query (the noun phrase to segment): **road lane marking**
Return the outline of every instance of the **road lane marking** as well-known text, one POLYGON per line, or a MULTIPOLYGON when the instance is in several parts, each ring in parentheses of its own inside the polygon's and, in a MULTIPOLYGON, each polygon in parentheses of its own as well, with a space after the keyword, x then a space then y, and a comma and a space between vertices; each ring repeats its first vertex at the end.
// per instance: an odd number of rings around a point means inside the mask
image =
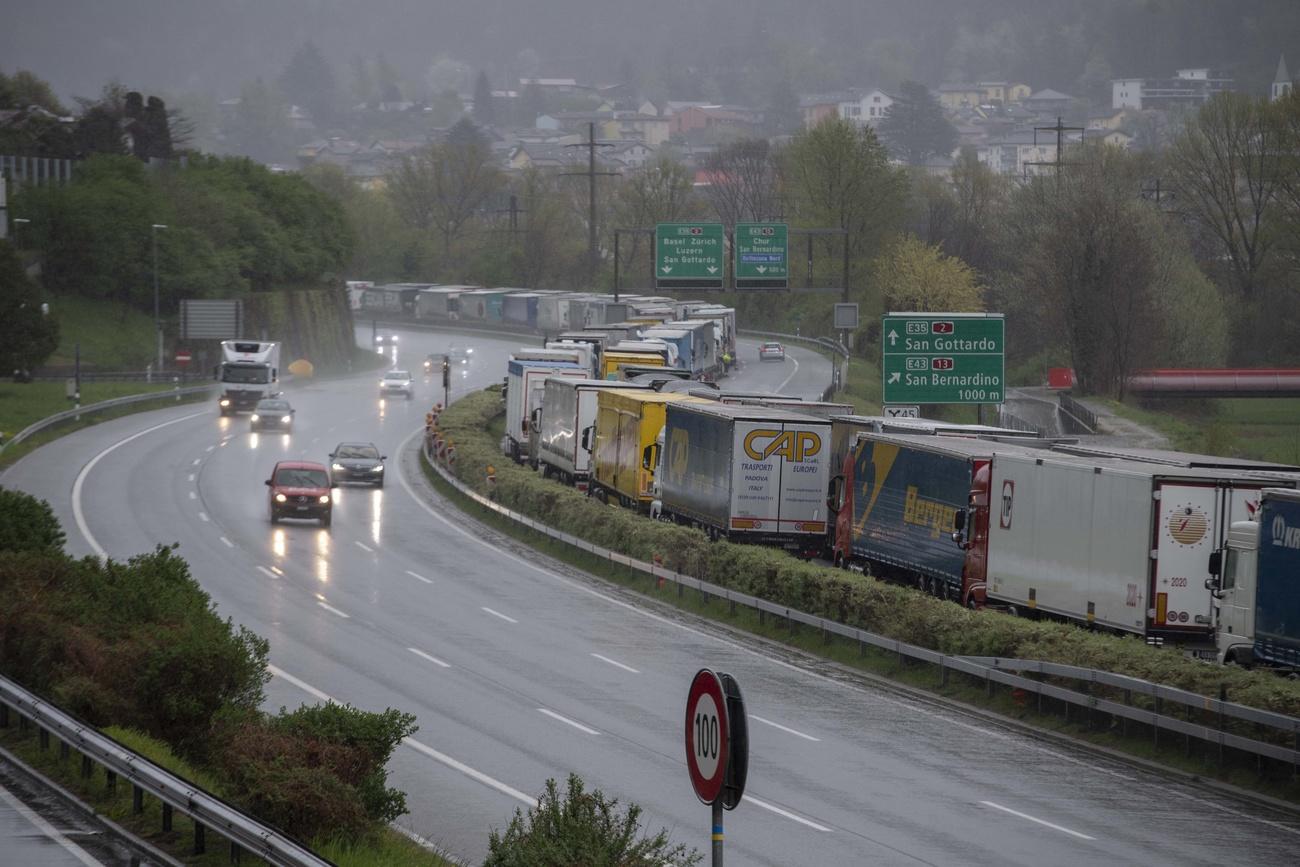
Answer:
POLYGON ((216 445, 210 445, 206 448, 205 452, 211 452, 215 449, 216 445))
POLYGON ((813 742, 820 742, 819 738, 804 733, 750 713, 750 718, 756 721, 785 732, 813 742))
POLYGON ((600 732, 545 708, 536 709, 541 713, 556 720, 571 726, 588 734, 593 735, 599 735, 600 732))
POLYGON ((1026 820, 1084 840, 1096 840, 1093 837, 1038 818, 987 800, 983 800, 979 803, 1026 820))
POLYGON ((194 491, 190 491, 189 493, 189 497, 192 501, 197 499, 197 493, 194 491))
POLYGON ((272 565, 269 569, 277 575, 283 577, 285 573, 279 567, 272 565))
POLYGON ((201 463, 202 458, 195 458, 192 463, 192 465, 197 466, 201 463))
POLYGON ((279 578, 279 576, 269 569, 260 565, 256 567, 256 568, 268 577, 274 580, 279 578))
POLYGON ((775 390, 776 394, 780 394, 793 378, 797 375, 799 368, 799 364, 797 360, 791 356, 788 356, 794 365, 794 369, 788 377, 783 382, 779 384, 775 390))
MULTIPOLYGON (((402 742, 410 748, 445 765, 486 786, 509 796, 534 808, 538 806, 538 800, 530 796, 408 736, 402 742)), ((267 668, 273 675, 282 679, 321 701, 343 704, 342 702, 273 665, 268 664, 267 668)))
POLYGON ((350 619, 350 615, 338 609, 333 607, 322 601, 318 600, 317 604, 327 611, 345 619, 350 619))
POLYGON ((451 668, 450 664, 416 648, 406 648, 412 653, 443 668, 451 668))
POLYGON ((187 481, 190 482, 194 482, 196 479, 196 474, 192 473, 187 476, 188 477, 187 481))
POLYGON ((639 674, 640 672, 636 669, 597 653, 592 652, 591 656, 608 664, 634 674, 639 674))
POLYGON ((405 574, 415 578, 427 584, 431 584, 434 582, 432 580, 410 570, 405 570, 405 574))
POLYGON ((483 607, 480 609, 491 615, 513 624, 517 624, 518 620, 487 607, 483 607))
POLYGON ((200 511, 198 514, 199 518, 204 522, 209 522, 209 517, 206 512, 200 511))
POLYGON ((374 549, 361 542, 357 540, 354 540, 354 544, 365 551, 370 553, 374 553, 374 549))
POLYGON ((228 547, 233 548, 234 544, 225 536, 221 536, 220 541, 228 547))
POLYGON ((784 809, 755 798, 748 794, 744 794, 743 801, 774 813, 818 831, 829 833, 833 832, 832 828, 817 823, 784 809))
POLYGON ((72 491, 72 507, 76 524, 91 549, 102 559, 107 559, 106 551, 97 541, 89 529, 81 504, 84 482, 89 473, 102 458, 123 445, 162 428, 208 414, 206 410, 190 414, 150 427, 131 435, 104 449, 83 466, 75 479, 72 491))
POLYGON ((88 867, 101 867, 102 862, 93 857, 51 824, 4 788, 0 788, 0 796, 13 810, 24 818, 44 834, 88 867))

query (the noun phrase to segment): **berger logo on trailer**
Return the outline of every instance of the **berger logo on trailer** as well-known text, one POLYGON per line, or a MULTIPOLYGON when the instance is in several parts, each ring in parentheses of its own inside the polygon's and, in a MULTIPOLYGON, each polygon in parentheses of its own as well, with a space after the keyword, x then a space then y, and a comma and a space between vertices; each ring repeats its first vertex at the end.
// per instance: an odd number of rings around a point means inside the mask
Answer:
POLYGON ((1010 480, 1004 480, 1002 487, 999 521, 1001 529, 1010 529, 1012 525, 1012 520, 1014 489, 1014 481, 1010 480))
POLYGON ((747 434, 744 440, 744 450, 749 457, 756 461, 764 461, 776 453, 790 463, 799 463, 820 453, 822 446, 822 440, 818 434, 808 431, 783 431, 767 429, 758 429, 747 434))
POLYGON ((1289 527, 1282 515, 1276 515, 1271 523, 1272 545, 1294 549, 1300 549, 1300 527, 1289 527))

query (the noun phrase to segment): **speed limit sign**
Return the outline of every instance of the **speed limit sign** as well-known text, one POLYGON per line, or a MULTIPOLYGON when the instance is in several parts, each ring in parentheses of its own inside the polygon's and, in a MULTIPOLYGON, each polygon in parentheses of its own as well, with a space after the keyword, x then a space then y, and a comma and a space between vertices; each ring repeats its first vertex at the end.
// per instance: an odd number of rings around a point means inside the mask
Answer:
POLYGON ((689 773, 695 793, 703 803, 712 805, 721 795, 728 764, 729 732, 726 701, 719 677, 710 669, 700 669, 694 677, 688 694, 685 723, 685 743, 689 773))

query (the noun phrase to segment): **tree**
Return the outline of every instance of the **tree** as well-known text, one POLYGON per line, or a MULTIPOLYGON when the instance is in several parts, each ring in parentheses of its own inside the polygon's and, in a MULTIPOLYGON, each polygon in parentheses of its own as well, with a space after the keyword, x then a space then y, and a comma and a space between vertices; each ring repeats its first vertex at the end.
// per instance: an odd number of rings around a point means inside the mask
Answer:
POLYGON ((798 96, 793 87, 790 74, 787 72, 776 77, 769 86, 767 103, 765 107, 764 124, 769 134, 775 136, 792 134, 803 126, 803 118, 798 96))
POLYGON ((531 81, 525 86, 521 96, 522 110, 527 123, 535 125, 537 118, 546 113, 548 109, 545 94, 535 81, 531 81))
POLYGON ((490 126, 494 124, 496 119, 494 100, 490 83, 485 72, 480 71, 476 80, 473 99, 473 113, 474 119, 479 125, 490 126))
POLYGON ((933 156, 948 157, 956 147, 958 139, 956 130, 943 114, 942 106, 925 85, 914 81, 906 81, 901 84, 899 97, 887 108, 879 125, 879 135, 896 157, 911 165, 920 165, 933 156))
POLYGON ((709 182, 702 190, 723 224, 734 226, 738 222, 767 220, 777 217, 781 211, 778 163, 766 139, 740 139, 720 147, 703 161, 709 182))
POLYGON ((306 109, 319 130, 325 130, 334 123, 337 115, 339 95, 335 77, 330 63, 311 40, 300 45, 280 76, 280 85, 286 97, 293 103, 306 109))
POLYGON ((566 208, 560 198, 555 176, 530 168, 522 174, 516 186, 517 202, 523 214, 516 244, 512 245, 512 271, 516 280, 512 285, 535 288, 561 284, 566 277, 574 277, 585 270, 586 247, 582 230, 571 209, 566 208))
POLYGON ((48 83, 27 70, 18 70, 11 76, 0 72, 0 109, 18 109, 35 106, 56 115, 67 115, 68 111, 59 101, 48 83))
POLYGON ((291 132, 287 117, 287 107, 274 89, 258 78, 241 86, 240 99, 230 126, 226 131, 226 151, 249 157, 265 163, 286 161, 293 155, 291 132))
POLYGON ((880 289, 885 309, 927 312, 978 312, 984 309, 981 288, 972 269, 959 259, 945 255, 937 245, 928 244, 913 235, 904 235, 893 244, 872 264, 872 284, 880 289))
MULTIPOLYGON (((618 227, 649 227, 661 222, 675 222, 698 217, 702 212, 702 204, 695 195, 692 174, 685 166, 661 154, 648 164, 626 176, 616 191, 613 209, 618 227)), ((622 260, 621 267, 626 273, 648 273, 648 264, 641 260, 642 254, 650 256, 650 245, 642 235, 632 235, 628 249, 621 251, 622 260)), ((609 221, 602 221, 602 225, 609 225, 609 221)))
POLYGON ((6 373, 19 370, 28 371, 40 366, 58 347, 58 325, 54 319, 42 312, 40 298, 37 288, 28 278, 20 260, 8 241, 0 241, 0 370, 6 373))
POLYGON ((489 854, 483 867, 568 867, 579 864, 588 867, 658 867, 665 864, 696 865, 703 856, 681 844, 672 845, 666 828, 649 837, 641 837, 641 808, 634 804, 620 811, 618 799, 608 799, 599 789, 587 794, 582 780, 575 773, 568 777, 567 790, 562 796, 554 779, 548 779, 537 808, 529 808, 526 816, 518 809, 503 834, 495 830, 490 833, 489 854))

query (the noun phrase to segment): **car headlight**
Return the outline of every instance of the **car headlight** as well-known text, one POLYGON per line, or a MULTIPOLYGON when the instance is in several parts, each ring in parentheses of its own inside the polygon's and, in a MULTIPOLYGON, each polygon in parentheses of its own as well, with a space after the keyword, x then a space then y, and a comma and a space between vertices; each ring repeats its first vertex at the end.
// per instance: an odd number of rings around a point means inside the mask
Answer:
POLYGON ((473 349, 472 347, 466 349, 466 354, 473 354, 473 349))
POLYGON ((372 468, 371 472, 384 472, 384 465, 380 464, 372 468))
POLYGON ((288 424, 291 420, 291 416, 287 415, 283 415, 280 419, 282 423, 288 424))
POLYGON ((331 501, 329 495, 322 495, 318 498, 320 503, 327 504, 331 501))
POLYGON ((281 493, 277 493, 275 496, 275 501, 279 503, 283 503, 287 501, 287 499, 285 495, 281 493))
POLYGON ((219 406, 225 407, 230 405, 230 400, 227 398, 222 398, 219 402, 219 406))
POLYGON ((257 413, 253 413, 250 417, 250 421, 257 422, 260 418, 260 417, 257 413))
POLYGON ((344 466, 338 463, 333 463, 331 466, 333 471, 341 471, 346 470, 344 466))
POLYGON ((394 335, 389 338, 390 341, 394 343, 398 342, 398 335, 394 335))

